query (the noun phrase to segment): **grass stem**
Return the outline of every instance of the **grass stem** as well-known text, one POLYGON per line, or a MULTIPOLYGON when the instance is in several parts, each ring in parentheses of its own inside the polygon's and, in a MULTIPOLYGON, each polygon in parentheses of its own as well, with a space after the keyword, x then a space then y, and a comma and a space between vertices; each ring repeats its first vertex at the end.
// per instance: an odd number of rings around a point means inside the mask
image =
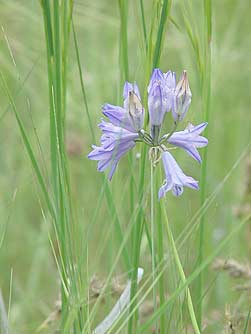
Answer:
MULTIPOLYGON (((181 279, 182 283, 186 283, 186 277, 182 266, 176 246, 173 236, 171 228, 169 222, 164 204, 162 204, 163 208, 162 213, 163 211, 165 225, 167 234, 173 253, 175 262, 181 279)), ((189 287, 187 285, 186 290, 186 292, 188 307, 189 312, 191 320, 194 330, 196 334, 200 334, 201 333, 197 322, 192 300, 189 287)))

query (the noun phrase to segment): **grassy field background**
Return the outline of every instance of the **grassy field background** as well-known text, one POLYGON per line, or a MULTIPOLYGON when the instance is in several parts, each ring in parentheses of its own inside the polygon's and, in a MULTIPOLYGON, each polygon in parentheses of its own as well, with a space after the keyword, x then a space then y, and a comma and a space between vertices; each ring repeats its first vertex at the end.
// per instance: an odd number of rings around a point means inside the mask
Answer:
MULTIPOLYGON (((201 84, 200 60, 211 75, 211 92, 209 116, 206 176, 203 186, 205 190, 205 199, 211 201, 204 214, 203 260, 211 256, 216 248, 246 216, 251 195, 250 185, 251 177, 247 165, 250 157, 251 123, 250 103, 251 99, 251 31, 250 20, 251 6, 248 0, 235 1, 231 0, 212 1, 211 69, 205 65, 205 20, 203 2, 198 0, 188 1, 177 0, 169 2, 170 12, 164 29, 159 66, 164 72, 171 69, 180 75, 183 69, 187 69, 193 96, 192 103, 184 125, 189 121, 195 124, 205 121, 205 96, 201 84), (241 217, 236 215, 236 208, 241 207, 241 217), (191 40, 198 42, 198 49, 192 45, 191 40)), ((34 171, 22 140, 12 107, 5 91, 0 89, 0 284, 9 318, 10 333, 34 333, 54 309, 54 304, 60 294, 60 279, 52 250, 52 243, 57 256, 57 248, 53 233, 53 223, 48 211, 34 171), (53 236, 48 239, 48 231, 53 236)), ((66 148, 71 189, 72 213, 71 237, 74 254, 74 265, 78 266, 79 277, 83 277, 78 292, 81 300, 87 300, 88 284, 95 273, 103 282, 108 277, 117 255, 120 245, 114 220, 114 208, 103 194, 105 181, 102 174, 97 172, 95 162, 86 159, 93 142, 82 92, 72 30, 70 25, 67 74, 66 115, 66 148)), ((146 102, 146 89, 151 71, 150 58, 146 54, 140 7, 140 1, 99 1, 79 0, 74 2, 72 15, 75 28, 88 107, 97 143, 100 133, 96 126, 101 118, 101 107, 104 103, 121 104, 123 84, 126 73, 121 28, 121 13, 119 3, 128 7, 127 24, 128 48, 128 79, 137 82, 146 102)), ((2 1, 0 5, 1 37, 0 42, 0 60, 1 72, 8 86, 48 187, 51 183, 48 81, 43 16, 39 1, 2 1)), ((238 279, 236 283, 227 273, 214 272, 209 264, 203 272, 203 333, 249 333, 246 324, 250 307, 250 298, 247 291, 235 291, 234 286, 244 282, 238 279), (234 328, 232 332, 229 323, 231 319, 234 328)), ((201 217, 201 194, 187 189, 181 198, 175 198, 169 193, 165 200, 170 223, 176 240, 183 242, 178 250, 187 276, 195 271, 200 251, 199 242, 199 224, 201 217), (192 218, 198 213, 197 220, 192 218)), ((143 162, 135 156, 142 150, 139 144, 129 158, 123 158, 109 186, 124 237, 133 222, 131 218, 136 207, 138 192, 131 189, 131 174, 138 181, 143 162)), ((234 235, 218 255, 226 259, 233 258, 242 264, 250 261, 250 227, 248 223, 234 235)), ((193 333, 183 291, 167 309, 167 333, 193 333)), ((143 1, 146 27, 148 38, 152 27, 154 37, 158 30, 153 21, 159 22, 162 1, 143 1)), ((180 285, 180 278, 171 259, 164 273, 166 298, 180 285)), ((102 319, 118 298, 112 294, 110 282, 90 328, 102 319)), ((139 265, 145 269, 144 280, 151 276, 151 256, 146 237, 143 233, 139 265)), ((197 179, 201 179, 201 168, 181 151, 175 155, 184 169, 197 179)), ((145 164, 145 223, 150 226, 150 163, 145 164)), ((111 277, 119 276, 125 284, 129 271, 121 256, 111 277)), ((198 283, 197 278, 190 284, 195 310, 198 303, 198 283)), ((54 333, 57 320, 41 329, 41 333, 54 333)), ((126 243, 130 257, 133 242, 130 236, 126 243)), ((165 254, 169 254, 168 240, 164 239, 165 254)), ((126 333, 126 326, 119 332, 126 333)), ((150 327, 144 333, 151 333, 150 327)))

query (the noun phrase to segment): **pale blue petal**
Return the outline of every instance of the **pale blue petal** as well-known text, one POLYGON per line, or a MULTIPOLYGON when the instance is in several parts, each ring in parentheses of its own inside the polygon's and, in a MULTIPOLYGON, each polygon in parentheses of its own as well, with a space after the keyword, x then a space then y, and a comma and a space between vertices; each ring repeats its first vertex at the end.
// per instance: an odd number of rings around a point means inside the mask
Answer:
POLYGON ((198 181, 194 180, 192 177, 185 175, 173 157, 169 152, 166 151, 162 153, 162 160, 165 172, 166 178, 164 184, 160 187, 158 197, 161 198, 170 190, 172 190, 172 193, 176 196, 180 196, 183 192, 183 188, 184 186, 189 187, 193 189, 198 189, 198 181))
POLYGON ((173 145, 179 147, 183 148, 186 152, 196 160, 201 163, 201 158, 199 153, 197 149, 205 146, 209 143, 208 142, 207 138, 200 136, 200 133, 204 130, 207 125, 207 123, 203 123, 196 126, 191 125, 186 129, 182 131, 174 132, 170 138, 168 139, 168 143, 173 145))
POLYGON ((128 113, 124 108, 117 106, 116 106, 109 104, 105 104, 102 109, 103 114, 107 117, 108 117, 111 123, 117 126, 123 127, 124 128, 130 131, 135 132, 133 125, 128 113))

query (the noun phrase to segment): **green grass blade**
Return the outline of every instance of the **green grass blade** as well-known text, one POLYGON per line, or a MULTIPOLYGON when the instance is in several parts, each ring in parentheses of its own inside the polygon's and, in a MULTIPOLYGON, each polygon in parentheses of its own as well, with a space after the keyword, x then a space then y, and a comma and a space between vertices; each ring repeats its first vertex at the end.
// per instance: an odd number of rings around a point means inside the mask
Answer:
POLYGON ((49 195, 48 190, 36 159, 31 145, 27 135, 23 124, 21 119, 19 115, 14 101, 8 87, 5 79, 2 73, 0 71, 0 75, 3 87, 6 94, 8 98, 16 119, 25 147, 36 175, 44 197, 48 209, 53 218, 55 218, 55 210, 49 195))
POLYGON ((160 22, 158 27, 157 38, 154 51, 153 64, 153 68, 155 68, 159 66, 160 57, 161 53, 162 43, 163 35, 165 27, 168 17, 170 9, 170 5, 168 0, 164 0, 162 6, 160 22))
POLYGON ((168 300, 147 320, 145 324, 140 327, 137 333, 143 333, 162 315, 165 310, 180 294, 182 292, 197 278, 200 274, 214 259, 222 250, 228 243, 245 225, 251 217, 251 215, 249 215, 236 226, 219 244, 214 250, 196 269, 188 278, 187 276, 186 282, 181 284, 179 288, 177 289, 170 295, 168 300))

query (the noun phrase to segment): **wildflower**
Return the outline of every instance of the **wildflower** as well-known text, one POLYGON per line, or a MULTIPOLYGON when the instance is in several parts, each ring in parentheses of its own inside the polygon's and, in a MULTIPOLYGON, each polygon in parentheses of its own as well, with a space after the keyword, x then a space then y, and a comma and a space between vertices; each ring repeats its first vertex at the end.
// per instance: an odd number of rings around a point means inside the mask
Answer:
POLYGON ((99 126, 103 133, 101 140, 101 146, 93 146, 93 151, 88 156, 89 159, 98 161, 98 171, 102 172, 108 168, 110 169, 108 177, 111 180, 118 163, 122 156, 135 146, 135 140, 140 137, 138 133, 143 126, 144 120, 144 110, 140 101, 140 93, 137 85, 126 82, 124 86, 124 108, 109 104, 103 105, 103 114, 109 118, 110 122, 102 121, 99 126))
POLYGON ((196 160, 201 163, 201 158, 199 153, 197 149, 205 146, 208 144, 208 140, 204 137, 199 135, 203 132, 206 127, 208 123, 206 122, 200 124, 194 127, 191 123, 185 130, 182 131, 174 132, 167 141, 171 144, 182 148, 191 156, 196 160))
POLYGON ((140 95, 138 87, 136 83, 132 84, 127 81, 124 86, 124 90, 123 94, 124 100, 124 108, 116 106, 109 104, 105 104, 103 107, 103 114, 108 117, 111 122, 115 125, 120 126, 128 130, 133 132, 137 132, 143 128, 144 120, 144 110, 140 99, 140 95))
POLYGON ((165 113, 170 111, 172 107, 173 103, 173 98, 175 86, 175 74, 169 70, 167 73, 162 73, 160 69, 154 69, 152 74, 148 88, 148 104, 150 123, 151 134, 153 139, 154 143, 158 142, 161 126, 164 119, 165 113))
POLYGON ((144 124, 144 109, 142 105, 138 85, 127 82, 125 82, 123 96, 124 100, 123 107, 106 104, 103 107, 103 113, 109 120, 109 122, 103 120, 99 125, 102 132, 101 141, 101 146, 93 146, 93 149, 88 156, 89 159, 98 161, 98 171, 103 172, 106 168, 110 168, 108 177, 111 180, 120 159, 139 142, 146 144, 152 148, 149 151, 149 156, 152 163, 155 167, 161 158, 163 163, 165 174, 164 184, 159 189, 159 199, 163 197, 167 192, 171 190, 175 196, 180 196, 183 192, 183 187, 188 187, 194 189, 198 189, 198 182, 190 176, 185 175, 174 158, 169 151, 169 145, 182 148, 197 161, 201 163, 201 159, 198 149, 207 145, 209 141, 201 135, 207 124, 206 122, 195 126, 191 124, 183 131, 175 131, 180 122, 185 116, 188 110, 191 100, 192 95, 189 85, 186 71, 185 70, 176 86, 176 76, 174 72, 169 71, 164 73, 159 69, 154 69, 150 81, 148 88, 148 103, 150 126, 150 134, 143 128, 144 124), (161 128, 164 122, 165 114, 172 110, 173 120, 174 118, 173 130, 169 133, 161 136, 161 128))
POLYGON ((164 183, 159 190, 158 197, 161 198, 165 195, 165 193, 171 190, 172 190, 172 193, 176 196, 180 196, 183 192, 183 188, 184 186, 192 188, 197 190, 199 189, 198 185, 198 181, 194 180, 192 177, 185 175, 171 154, 167 151, 164 151, 161 156, 165 172, 166 177, 164 183))
POLYGON ((173 117, 175 121, 180 120, 182 120, 185 116, 187 112, 190 105, 192 96, 188 81, 187 72, 183 70, 183 73, 175 89, 174 96, 174 101, 172 111, 173 117))
POLYGON ((103 133, 101 137, 101 145, 100 147, 93 145, 93 150, 88 156, 89 159, 98 161, 98 171, 103 172, 105 169, 110 168, 109 175, 109 179, 111 180, 116 168, 118 163, 122 156, 135 146, 135 140, 140 136, 136 133, 132 132, 128 130, 114 125, 108 122, 102 121, 99 126, 103 133))

